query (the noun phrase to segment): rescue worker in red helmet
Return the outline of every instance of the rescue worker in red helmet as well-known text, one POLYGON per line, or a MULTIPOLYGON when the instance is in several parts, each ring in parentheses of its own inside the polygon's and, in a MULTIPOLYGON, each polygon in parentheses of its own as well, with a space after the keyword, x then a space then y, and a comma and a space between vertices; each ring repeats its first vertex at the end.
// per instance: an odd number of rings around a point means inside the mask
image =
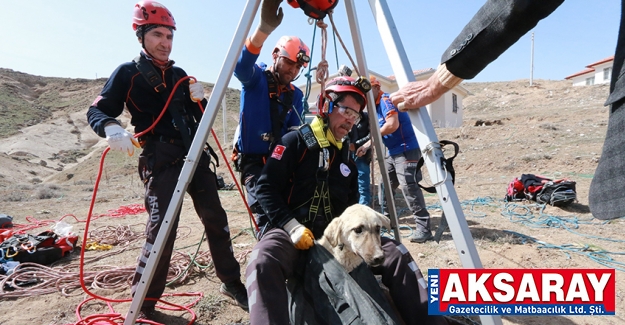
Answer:
POLYGON ((299 126, 302 122, 303 106, 303 92, 291 83, 309 63, 310 50, 299 37, 291 36, 282 36, 272 51, 272 62, 267 68, 264 64, 256 65, 261 48, 268 37, 281 23, 283 16, 280 6, 281 0, 264 0, 262 4, 260 24, 246 42, 233 73, 242 83, 238 137, 235 141, 236 163, 241 174, 241 182, 246 186, 247 202, 254 213, 260 231, 255 235, 259 239, 268 221, 256 199, 256 183, 264 164, 276 141, 291 128, 299 126))
MULTIPOLYGON (((92 129, 100 136, 106 138, 112 150, 118 150, 133 155, 135 147, 143 147, 138 162, 139 175, 145 186, 145 205, 149 216, 146 228, 146 239, 132 283, 133 296, 138 284, 175 189, 182 165, 202 115, 198 102, 205 108, 207 102, 202 84, 183 81, 176 90, 170 105, 165 108, 165 103, 177 81, 187 76, 184 70, 176 66, 169 56, 172 49, 175 21, 168 9, 157 1, 139 1, 135 6, 132 26, 143 49, 138 57, 131 62, 121 64, 112 74, 95 100, 88 109, 87 118, 92 129), (116 118, 124 112, 124 107, 128 108, 135 134, 149 129, 161 112, 167 110, 153 129, 138 139, 125 129, 116 118), (151 72, 157 78, 146 78, 151 72)), ((241 281, 240 266, 233 254, 226 212, 221 205, 217 189, 216 176, 211 169, 209 156, 204 152, 200 158, 187 190, 193 201, 195 209, 203 224, 218 278, 222 281, 220 292, 235 299, 238 305, 247 310, 247 297, 245 288, 241 281)), ((162 256, 157 262, 153 278, 147 289, 146 299, 141 308, 139 318, 150 319, 154 318, 156 301, 164 292, 179 219, 178 215, 173 219, 174 227, 164 245, 162 256)))
MULTIPOLYGON (((371 87, 365 78, 338 77, 328 83, 318 102, 320 114, 309 124, 288 133, 278 142, 263 169, 257 184, 257 197, 270 222, 271 227, 252 250, 251 258, 246 270, 246 284, 250 301, 250 324, 290 324, 289 301, 285 281, 295 275, 303 273, 307 261, 305 251, 314 246, 314 240, 320 238, 330 221, 341 214, 348 206, 358 203, 359 196, 357 179, 358 173, 355 163, 349 156, 349 131, 357 123, 366 104, 366 93, 371 87)), ((383 237, 382 241, 385 258, 383 264, 371 269, 374 273, 382 276, 382 281, 391 291, 391 296, 406 324, 445 324, 444 318, 427 316, 427 295, 425 281, 407 249, 396 241, 383 237)), ((329 319, 336 319, 337 315, 324 315, 324 321, 332 323, 329 319)))

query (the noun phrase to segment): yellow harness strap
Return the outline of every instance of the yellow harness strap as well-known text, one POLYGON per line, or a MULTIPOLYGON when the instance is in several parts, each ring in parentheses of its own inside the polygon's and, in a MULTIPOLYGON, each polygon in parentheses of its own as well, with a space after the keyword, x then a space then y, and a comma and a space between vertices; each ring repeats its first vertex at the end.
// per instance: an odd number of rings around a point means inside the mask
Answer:
POLYGON ((310 124, 314 134, 321 148, 329 147, 331 144, 335 146, 340 150, 342 149, 342 141, 337 141, 332 133, 329 129, 324 132, 324 123, 323 119, 318 116, 316 116, 310 124))

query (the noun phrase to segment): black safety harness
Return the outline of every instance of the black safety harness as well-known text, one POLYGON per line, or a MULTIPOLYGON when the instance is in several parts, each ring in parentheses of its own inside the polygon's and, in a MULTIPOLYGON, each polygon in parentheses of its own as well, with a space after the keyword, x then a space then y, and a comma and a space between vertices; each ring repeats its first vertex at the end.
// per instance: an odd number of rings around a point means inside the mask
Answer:
MULTIPOLYGON (((452 184, 456 183, 455 182, 455 171, 453 165, 453 161, 459 152, 459 145, 454 142, 446 140, 440 140, 439 143, 443 149, 447 145, 452 145, 454 148, 454 153, 452 157, 447 158, 443 156, 440 162, 441 164, 451 177, 452 184)), ((448 227, 448 225, 444 211, 443 211, 439 225, 435 233, 434 238, 437 243, 439 242, 441 237, 443 233, 448 227)), ((428 193, 435 194, 436 190, 435 186, 425 187, 420 184, 418 186, 428 193)), ((420 170, 424 163, 424 159, 423 155, 417 164, 417 170, 420 170)))
MULTIPOLYGON (((284 99, 280 99, 279 92, 279 86, 272 71, 268 70, 263 70, 266 75, 270 104, 271 132, 261 134, 261 139, 269 143, 268 149, 267 153, 271 152, 275 146, 276 142, 281 136, 282 130, 288 114, 293 108, 292 102, 293 100, 293 91, 289 90, 284 94, 284 99), (278 108, 282 104, 282 111, 278 108)), ((233 159, 235 163, 235 168, 239 171, 244 173, 247 165, 258 164, 264 165, 267 154, 240 154, 239 156, 235 145, 235 151, 233 155, 233 159)))
POLYGON ((284 100, 280 100, 279 93, 278 84, 272 71, 266 69, 264 72, 266 76, 270 101, 270 113, 272 124, 272 131, 270 135, 266 133, 262 135, 264 141, 270 141, 269 153, 272 151, 276 141, 280 138, 282 128, 283 128, 287 114, 292 110, 293 91, 289 90, 285 93, 284 100), (279 110, 279 104, 283 107, 282 111, 279 110))
MULTIPOLYGON (((313 152, 319 150, 319 163, 315 174, 317 183, 309 208, 307 217, 300 222, 305 223, 312 223, 318 215, 323 215, 328 223, 333 217, 332 208, 329 191, 328 183, 330 164, 330 153, 326 146, 322 146, 319 140, 314 134, 309 124, 303 124, 298 130, 300 136, 304 141, 308 149, 313 152), (320 212, 320 207, 324 209, 320 212)), ((349 138, 343 145, 340 153, 343 163, 348 164, 349 160, 349 138)), ((323 132, 325 134, 327 127, 327 123, 325 123, 323 132)))
MULTIPOLYGON (((185 109, 182 96, 177 96, 172 99, 170 104, 167 108, 173 119, 174 127, 180 132, 182 140, 182 145, 188 150, 190 149, 194 134, 197 129, 197 123, 190 117, 185 109)), ((166 104, 169 96, 169 92, 166 85, 159 74, 151 63, 140 55, 133 59, 138 70, 148 83, 161 97, 166 104)), ((159 141, 174 144, 180 144, 180 139, 169 138, 162 136, 150 136, 157 137, 159 141)), ((210 145, 206 144, 209 153, 215 160, 217 166, 219 166, 219 160, 217 155, 210 145)), ((172 86, 177 78, 174 70, 172 68, 172 86)))

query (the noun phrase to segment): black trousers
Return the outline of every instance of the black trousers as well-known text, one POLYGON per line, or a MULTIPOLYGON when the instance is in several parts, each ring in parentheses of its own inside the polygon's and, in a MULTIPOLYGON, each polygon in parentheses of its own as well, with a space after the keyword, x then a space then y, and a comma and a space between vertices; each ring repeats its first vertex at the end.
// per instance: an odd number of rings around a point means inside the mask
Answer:
MULTIPOLYGON (((149 216, 145 232, 147 236, 132 283, 132 294, 134 295, 170 202, 174 192, 183 164, 186 148, 177 145, 155 141, 148 141, 139 157, 138 165, 140 177, 145 182, 145 205, 149 216)), ((209 247, 214 263, 217 277, 224 283, 240 280, 240 266, 233 253, 226 211, 222 208, 217 189, 216 177, 210 168, 210 158, 206 153, 202 153, 199 163, 187 189, 187 193, 191 196, 195 209, 204 226, 209 247)), ((157 264, 155 272, 146 294, 146 298, 153 298, 144 300, 143 308, 153 307, 156 303, 155 299, 160 298, 165 289, 170 261, 173 250, 180 213, 173 218, 173 228, 165 242, 163 252, 157 264)))
POLYGON ((244 184, 246 191, 246 196, 247 202, 252 212, 253 212, 256 223, 259 229, 256 233, 256 238, 259 240, 268 228, 269 219, 262 209, 257 199, 257 189, 256 185, 263 169, 265 161, 263 156, 259 155, 245 155, 244 153, 241 157, 241 183, 244 184))
MULTIPOLYGON (((285 281, 293 275, 297 268, 305 266, 305 259, 301 250, 296 250, 288 235, 283 229, 275 228, 268 231, 253 249, 246 271, 246 284, 248 292, 251 324, 289 324, 289 311, 287 290, 285 281)), ((404 245, 382 236, 382 246, 386 258, 383 265, 372 269, 373 273, 382 276, 382 282, 389 288, 391 296, 403 320, 409 325, 413 324, 430 325, 447 324, 445 318, 436 316, 429 316, 427 312, 428 306, 427 283, 417 265, 404 245)))

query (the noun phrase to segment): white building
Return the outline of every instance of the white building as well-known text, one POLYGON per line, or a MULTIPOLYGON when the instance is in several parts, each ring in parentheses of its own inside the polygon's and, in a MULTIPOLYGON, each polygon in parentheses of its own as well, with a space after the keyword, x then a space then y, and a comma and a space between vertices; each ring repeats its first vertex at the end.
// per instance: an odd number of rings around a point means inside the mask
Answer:
MULTIPOLYGON (((463 119, 463 107, 462 102, 465 97, 469 95, 469 91, 461 85, 458 85, 436 101, 431 104, 426 106, 427 110, 434 127, 452 128, 461 126, 463 119)), ((368 76, 374 75, 380 83, 382 91, 389 93, 396 92, 399 88, 394 76, 386 77, 370 70, 368 76)), ((317 113, 316 103, 320 90, 320 85, 315 81, 313 76, 310 88, 310 93, 308 98, 309 108, 311 113, 317 113)), ((436 70, 430 68, 429 69, 417 70, 413 71, 416 80, 424 80, 429 78, 436 70)), ((306 83, 298 86, 306 96, 306 83)), ((328 81, 337 76, 337 73, 329 77, 328 81)))
POLYGON ((587 65, 585 69, 569 76, 565 77, 566 80, 570 80, 573 82, 573 86, 579 86, 599 84, 609 83, 611 78, 614 56, 612 56, 605 59, 596 62, 589 65, 587 65))

